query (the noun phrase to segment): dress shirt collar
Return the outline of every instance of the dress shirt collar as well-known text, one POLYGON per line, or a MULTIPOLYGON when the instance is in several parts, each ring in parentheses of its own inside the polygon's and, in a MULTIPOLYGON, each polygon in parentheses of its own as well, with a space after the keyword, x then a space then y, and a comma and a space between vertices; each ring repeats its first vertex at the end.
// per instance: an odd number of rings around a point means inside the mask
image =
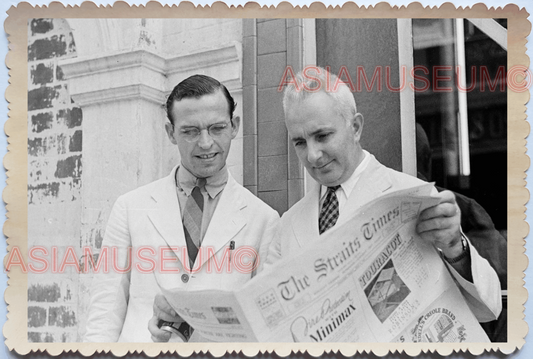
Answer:
MULTIPOLYGON (((228 180, 228 171, 226 166, 225 166, 214 175, 210 177, 206 178, 205 190, 213 200, 224 188, 228 180)), ((197 178, 189 171, 182 165, 177 168, 176 174, 176 184, 179 189, 183 190, 186 195, 189 196, 196 185, 199 179, 197 178)))
MULTIPOLYGON (((365 150, 363 150, 363 159, 357 167, 353 173, 345 182, 340 185, 344 193, 345 198, 349 198, 350 195, 362 174, 368 165, 370 161, 370 154, 365 150)), ((320 197, 321 201, 326 194, 328 187, 323 185, 321 185, 320 197)))

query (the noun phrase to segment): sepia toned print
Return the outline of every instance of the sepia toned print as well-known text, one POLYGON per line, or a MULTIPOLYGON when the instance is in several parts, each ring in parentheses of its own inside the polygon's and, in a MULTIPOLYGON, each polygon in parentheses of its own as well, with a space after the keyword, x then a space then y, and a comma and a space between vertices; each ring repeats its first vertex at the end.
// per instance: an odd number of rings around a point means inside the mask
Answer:
MULTIPOLYGON (((4 264, 10 276, 6 299, 11 316, 4 328, 7 346, 21 353, 31 350, 77 350, 87 355, 105 349, 119 355, 138 349, 152 356, 165 350, 188 354, 197 345, 219 354, 232 350, 306 350, 313 354, 337 348, 344 352, 404 350, 414 353, 430 348, 443 351, 467 349, 474 353, 496 348, 508 353, 522 346, 527 326, 521 318, 527 294, 521 284, 507 279, 521 276, 527 262, 521 243, 528 230, 522 216, 528 196, 521 180, 528 163, 520 140, 525 137, 524 105, 529 91, 527 64, 522 44, 530 28, 525 13, 512 6, 493 11, 480 6, 466 10, 444 9, 424 10, 416 4, 400 11, 385 7, 377 11, 347 6, 326 19, 321 6, 291 10, 282 14, 252 6, 238 13, 222 6, 216 15, 184 5, 168 9, 153 3, 146 7, 122 11, 85 6, 68 10, 58 4, 45 9, 22 4, 10 10, 5 29, 16 46, 9 52, 11 113, 6 131, 11 140, 5 167, 20 186, 7 186, 6 203, 13 203, 5 229, 10 248, 4 264), (271 255, 266 242, 279 235, 276 218, 285 214, 314 188, 315 180, 325 184, 338 169, 310 171, 292 127, 286 128, 283 95, 287 86, 314 94, 320 87, 298 87, 298 72, 311 79, 323 68, 333 77, 326 91, 336 92, 341 85, 349 89, 365 122, 360 144, 384 166, 435 184, 437 191, 452 191, 461 213, 462 249, 457 256, 441 256, 452 264, 470 255, 487 263, 500 303, 493 319, 474 313, 490 343, 469 342, 453 309, 424 312, 408 341, 428 343, 385 343, 377 347, 363 341, 304 342, 301 328, 285 328, 292 333, 283 343, 194 343, 202 340, 194 331, 183 337, 188 343, 151 343, 152 306, 159 292, 167 293, 171 282, 185 291, 206 290, 237 291, 264 271, 271 255), (249 208, 266 205, 241 220, 228 210, 222 218, 215 209, 201 233, 206 239, 191 262, 190 243, 169 242, 167 222, 176 223, 172 213, 141 202, 144 190, 168 198, 181 175, 177 166, 186 163, 198 142, 225 140, 221 151, 191 155, 192 161, 215 163, 228 172, 227 188, 235 188, 249 208), (229 117, 183 125, 170 117, 175 108, 165 103, 176 85, 198 73, 221 82, 237 104, 229 117), (124 299, 105 289, 117 319, 112 330, 93 323, 96 286, 108 280, 125 294, 124 299), (234 223, 240 236, 219 244, 215 238, 226 238, 226 225, 234 223), (122 228, 121 210, 127 211, 131 224, 122 228), (125 243, 108 239, 125 229, 138 231, 116 235, 125 243), (97 341, 88 331, 102 335, 97 341)), ((366 262, 373 272, 357 283, 366 303, 382 325, 390 322, 414 292, 394 257, 376 263, 366 262)), ((266 322, 278 321, 283 309, 277 292, 268 290, 254 300, 266 322)), ((236 310, 222 304, 211 307, 219 325, 242 325, 236 310)), ((223 190, 220 202, 224 204, 229 191, 223 190)), ((205 198, 216 198, 206 186, 205 198)))

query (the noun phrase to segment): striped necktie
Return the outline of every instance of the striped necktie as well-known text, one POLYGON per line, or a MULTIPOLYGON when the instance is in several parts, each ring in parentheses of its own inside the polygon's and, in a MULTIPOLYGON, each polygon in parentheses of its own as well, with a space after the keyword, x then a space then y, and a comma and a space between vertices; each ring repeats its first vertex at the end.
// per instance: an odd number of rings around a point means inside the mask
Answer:
POLYGON ((334 226, 339 216, 339 204, 338 199, 335 192, 340 186, 341 185, 329 187, 328 188, 320 213, 319 218, 319 233, 322 234, 330 228, 334 226))
POLYGON ((190 264, 190 268, 192 269, 198 253, 202 240, 201 236, 204 199, 201 190, 205 185, 205 179, 198 179, 197 184, 193 189, 190 196, 188 197, 183 214, 183 223, 190 264))

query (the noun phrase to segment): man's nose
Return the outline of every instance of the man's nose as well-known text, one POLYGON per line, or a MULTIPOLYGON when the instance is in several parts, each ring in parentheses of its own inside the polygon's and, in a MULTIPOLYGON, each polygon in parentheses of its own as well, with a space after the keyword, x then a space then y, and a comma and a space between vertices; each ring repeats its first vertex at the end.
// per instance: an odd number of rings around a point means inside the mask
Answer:
POLYGON ((200 136, 198 141, 198 145, 203 149, 207 149, 211 147, 213 143, 213 140, 207 129, 203 129, 202 131, 201 129, 200 136))
POLYGON ((307 148, 308 152, 307 153, 307 158, 309 163, 314 164, 322 157, 322 152, 320 146, 311 142, 309 142, 307 148))

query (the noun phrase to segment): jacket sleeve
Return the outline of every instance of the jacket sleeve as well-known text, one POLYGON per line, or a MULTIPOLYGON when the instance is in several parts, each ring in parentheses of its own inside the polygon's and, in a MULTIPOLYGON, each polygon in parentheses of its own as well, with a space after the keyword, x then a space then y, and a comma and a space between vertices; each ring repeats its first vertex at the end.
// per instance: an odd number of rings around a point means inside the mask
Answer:
POLYGON ((130 276, 132 259, 131 244, 126 207, 120 197, 113 208, 108 221, 100 254, 97 263, 97 267, 93 269, 95 273, 92 284, 89 311, 84 342, 118 342, 126 315, 129 297, 130 276))
POLYGON ((285 215, 278 221, 278 224, 274 232, 273 238, 269 245, 268 250, 266 255, 266 259, 265 266, 270 266, 274 264, 279 260, 282 259, 283 255, 287 255, 291 253, 283 253, 282 238, 285 240, 290 240, 290 239, 287 233, 290 227, 290 222, 289 224, 285 215))
POLYGON ((480 256, 474 246, 471 245, 469 241, 473 282, 466 280, 445 260, 443 260, 448 268, 459 288, 469 307, 479 322, 488 322, 497 319, 502 309, 501 291, 499 279, 495 271, 490 265, 487 260, 480 256))
MULTIPOLYGON (((443 260, 450 272, 469 307, 479 322, 487 322, 497 319, 502 309, 501 293, 500 282, 495 271, 485 259, 481 257, 469 239, 467 238, 470 250, 471 263, 471 267, 473 282, 466 280, 444 259, 443 260)), ((433 195, 439 193, 435 187, 432 192, 433 195)), ((464 224, 464 219, 461 220, 461 229, 464 224)), ((454 194, 457 201, 457 194, 454 194)))
MULTIPOLYGON (((471 270, 473 281, 471 282, 462 277, 444 258, 442 259, 447 267, 470 309, 479 322, 489 322, 497 319, 502 309, 502 303, 500 282, 498 276, 487 260, 480 255, 469 239, 466 237, 470 248, 471 270)), ((461 231, 466 224, 465 219, 472 220, 471 216, 468 215, 461 219, 461 231)), ((431 195, 436 195, 438 192, 436 188, 433 188, 431 195)), ((460 206, 459 201, 456 202, 460 206)), ((457 194, 454 194, 457 198, 457 194)))
POLYGON ((259 251, 259 264, 257 269, 254 274, 258 273, 267 265, 272 263, 272 259, 270 254, 271 248, 278 240, 279 236, 280 218, 276 211, 271 211, 273 212, 269 214, 265 228, 261 239, 259 251))

